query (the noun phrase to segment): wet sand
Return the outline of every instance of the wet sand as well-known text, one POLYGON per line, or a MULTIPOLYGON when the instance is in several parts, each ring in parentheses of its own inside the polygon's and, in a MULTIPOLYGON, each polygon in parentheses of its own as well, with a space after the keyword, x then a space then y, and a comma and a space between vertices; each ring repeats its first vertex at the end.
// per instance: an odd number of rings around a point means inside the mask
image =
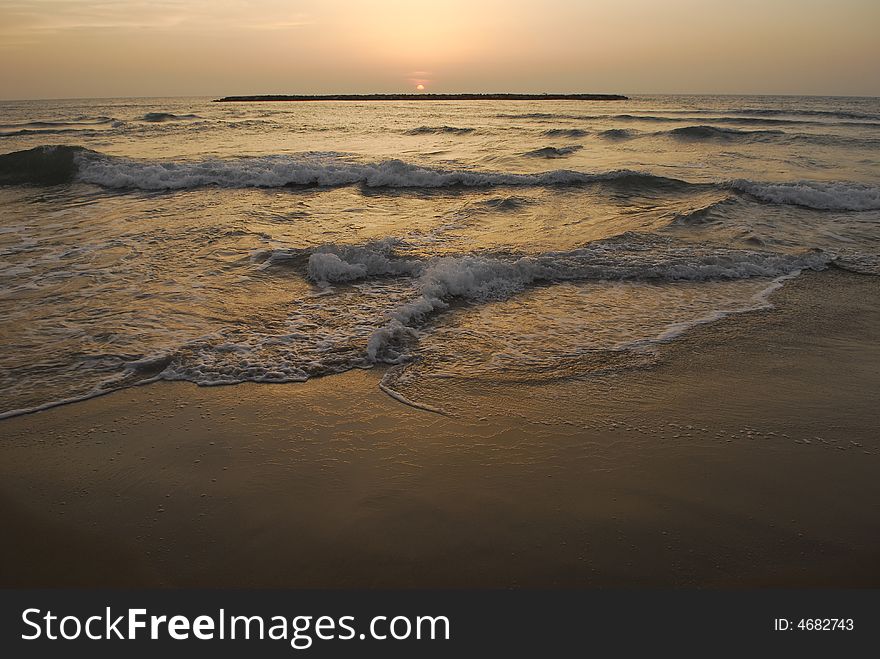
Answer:
POLYGON ((424 390, 427 402, 455 413, 450 417, 405 406, 379 390, 380 370, 352 372, 296 385, 201 388, 185 383, 159 383, 0 422, 0 518, 3 528, 1 586, 475 587, 880 587, 880 439, 877 432, 880 384, 880 287, 876 278, 832 270, 805 274, 772 296, 776 308, 744 314, 692 329, 685 337, 661 347, 650 365, 574 380, 531 385, 448 381, 424 390))

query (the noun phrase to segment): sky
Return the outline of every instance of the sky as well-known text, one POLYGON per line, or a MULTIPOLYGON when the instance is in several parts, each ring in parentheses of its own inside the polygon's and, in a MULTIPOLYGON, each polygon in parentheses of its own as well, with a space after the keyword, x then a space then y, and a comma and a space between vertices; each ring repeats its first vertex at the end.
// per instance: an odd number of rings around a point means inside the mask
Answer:
POLYGON ((430 92, 802 94, 880 96, 880 0, 470 0, 0 0, 0 99, 147 96, 210 96, 269 93, 369 93, 430 92))

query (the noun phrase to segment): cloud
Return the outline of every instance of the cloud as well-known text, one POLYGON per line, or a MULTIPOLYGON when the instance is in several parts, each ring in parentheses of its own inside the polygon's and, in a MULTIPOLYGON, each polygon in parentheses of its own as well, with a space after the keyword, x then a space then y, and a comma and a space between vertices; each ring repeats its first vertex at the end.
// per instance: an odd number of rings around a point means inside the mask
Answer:
POLYGON ((181 29, 199 31, 231 29, 240 30, 283 30, 304 27, 314 22, 306 13, 291 10, 289 3, 278 0, 53 0, 33 0, 26 2, 12 1, 0 3, 0 34, 4 35, 4 39, 21 43, 32 43, 58 34, 85 31, 118 30, 141 30, 169 31, 181 29))

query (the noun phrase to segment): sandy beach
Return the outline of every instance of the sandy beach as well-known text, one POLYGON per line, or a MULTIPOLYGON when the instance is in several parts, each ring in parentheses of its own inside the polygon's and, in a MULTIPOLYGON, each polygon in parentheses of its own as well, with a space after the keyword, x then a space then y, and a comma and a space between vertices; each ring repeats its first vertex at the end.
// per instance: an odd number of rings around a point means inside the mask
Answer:
POLYGON ((876 428, 880 369, 880 300, 876 278, 834 270, 803 275, 773 295, 774 308, 743 314, 692 329, 683 338, 661 346, 655 357, 628 370, 531 385, 449 382, 421 394, 452 412, 444 416, 404 405, 380 391, 381 369, 358 370, 301 384, 198 387, 188 383, 159 383, 0 422, 0 513, 5 534, 0 582, 3 586, 416 587, 880 587, 880 480, 876 478, 880 449, 876 428))

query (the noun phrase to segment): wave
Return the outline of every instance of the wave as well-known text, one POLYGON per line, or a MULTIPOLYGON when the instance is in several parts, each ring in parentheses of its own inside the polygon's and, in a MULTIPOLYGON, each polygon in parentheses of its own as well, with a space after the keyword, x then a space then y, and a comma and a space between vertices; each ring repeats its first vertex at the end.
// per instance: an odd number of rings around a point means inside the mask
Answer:
POLYGON ((93 133, 104 129, 106 125, 111 124, 115 125, 116 120, 111 117, 101 116, 96 117, 86 116, 79 116, 70 119, 47 121, 33 121, 15 122, 0 124, 0 137, 8 137, 45 134, 86 133, 93 133))
POLYGON ((326 245, 318 248, 310 253, 307 264, 308 277, 317 283, 336 283, 360 280, 368 277, 411 275, 419 273, 423 265, 420 261, 394 257, 394 249, 402 242, 397 239, 386 239, 361 246, 348 246, 326 245))
POLYGON ((865 149, 875 149, 880 147, 880 137, 876 138, 861 136, 842 136, 830 134, 820 134, 799 133, 786 135, 785 141, 840 148, 865 149))
POLYGON ((554 147, 550 146, 536 149, 522 154, 527 157, 544 158, 552 159, 565 157, 583 148, 581 145, 569 145, 571 146, 559 147, 554 147))
POLYGON ((800 108, 793 108, 789 109, 779 108, 744 108, 727 111, 731 114, 743 115, 772 116, 806 116, 836 118, 859 120, 869 120, 880 121, 880 114, 855 111, 827 110, 823 110, 800 108))
POLYGON ((478 202, 475 206, 487 211, 501 211, 506 212, 519 210, 536 202, 532 199, 515 196, 507 196, 488 199, 478 202))
POLYGON ((744 111, 712 111, 689 110, 680 112, 666 111, 658 111, 662 114, 603 114, 585 115, 539 113, 517 114, 499 114, 497 118, 520 119, 533 119, 545 122, 552 120, 603 121, 630 122, 677 123, 728 124, 747 126, 831 126, 831 125, 869 128, 880 127, 880 116, 868 115, 849 115, 845 113, 833 122, 826 121, 824 115, 816 115, 814 119, 794 113, 767 114, 758 116, 751 116, 744 111), (850 121, 845 118, 855 119, 850 121))
POLYGON ((808 108, 751 108, 745 107, 743 108, 728 108, 720 109, 698 108, 666 109, 656 109, 657 112, 667 115, 716 115, 723 114, 727 115, 765 117, 813 117, 817 119, 837 119, 880 121, 880 113, 872 112, 863 112, 856 110, 827 110, 808 108))
POLYGON ((79 135, 93 135, 98 134, 97 130, 85 128, 56 128, 34 129, 24 129, 9 131, 0 131, 0 138, 15 137, 31 135, 41 135, 66 134, 75 133, 79 135))
POLYGON ((750 126, 805 126, 828 125, 826 122, 819 122, 800 119, 792 119, 761 117, 736 117, 722 116, 718 117, 683 118, 682 121, 698 121, 706 123, 720 123, 750 126))
POLYGON ((33 149, 0 155, 0 184, 33 184, 50 185, 70 182, 79 170, 78 156, 89 151, 83 147, 69 146, 41 146, 33 149))
POLYGON ((679 122, 683 119, 652 115, 616 114, 618 115, 610 115, 601 118, 622 121, 632 121, 655 122, 679 122))
POLYGON ((713 216, 714 211, 727 207, 736 202, 735 197, 724 197, 710 202, 704 205, 688 211, 676 214, 669 226, 696 226, 706 224, 711 222, 715 219, 713 216))
POLYGON ((777 126, 781 125, 788 126, 792 126, 815 125, 817 122, 794 119, 773 118, 765 117, 740 117, 718 116, 716 117, 684 117, 676 119, 676 121, 687 122, 718 123, 752 126, 777 126))
POLYGON ((649 115, 615 114, 594 114, 590 115, 580 114, 561 114, 539 113, 529 113, 527 114, 503 114, 495 115, 499 118, 520 119, 537 119, 548 120, 552 119, 589 121, 604 120, 637 121, 654 121, 663 122, 684 121, 683 119, 677 118, 649 115))
POLYGON ((552 120, 673 123, 728 124, 747 126, 843 126, 862 128, 873 128, 880 127, 880 114, 853 112, 839 112, 815 110, 789 110, 767 109, 752 110, 744 109, 718 110, 657 110, 658 114, 568 114, 546 113, 498 114, 496 118, 513 119, 531 119, 546 122, 552 120))
POLYGON ((269 383, 296 382, 382 363, 399 364, 411 361, 423 322, 459 301, 480 304, 504 299, 536 286, 573 281, 632 281, 659 282, 736 280, 754 277, 769 279, 793 275, 804 269, 824 270, 833 258, 819 250, 792 254, 718 248, 644 234, 625 234, 577 249, 526 256, 485 252, 421 258, 405 255, 405 241, 395 237, 358 245, 329 244, 315 248, 266 251, 255 256, 255 260, 295 266, 320 288, 320 300, 332 294, 326 306, 320 303, 301 305, 290 320, 273 329, 232 328, 141 354, 131 354, 118 371, 84 394, 29 408, 0 413, 1 419, 160 380, 184 380, 207 386, 251 381, 269 383), (378 303, 345 305, 367 288, 382 292, 378 303), (336 290, 326 287, 392 277, 402 281, 365 283, 336 290), (345 317, 339 325, 324 326, 329 315, 345 317))
POLYGON ((557 170, 534 174, 435 169, 409 164, 395 159, 376 163, 361 163, 325 158, 274 156, 247 159, 157 163, 136 161, 117 158, 80 158, 77 180, 110 188, 157 190, 185 189, 212 185, 231 188, 304 186, 337 187, 357 184, 372 188, 420 188, 578 185, 624 179, 640 185, 676 181, 629 170, 619 170, 595 174, 566 170, 557 170))
POLYGON ((631 170, 615 170, 593 173, 561 169, 531 174, 488 171, 438 169, 392 160, 370 163, 355 162, 330 153, 266 156, 226 160, 184 161, 146 161, 110 156, 78 146, 43 146, 0 155, 0 184, 55 184, 77 181, 114 189, 175 190, 209 186, 233 188, 304 186, 335 187, 358 185, 374 188, 547 187, 590 185, 608 185, 631 190, 714 188, 742 192, 767 203, 797 205, 820 210, 859 211, 880 209, 880 187, 862 183, 804 181, 788 183, 768 183, 745 180, 697 183, 631 170))
POLYGON ((503 299, 536 285, 575 281, 594 281, 695 282, 791 276, 805 269, 823 270, 836 258, 817 249, 790 254, 677 242, 668 237, 636 233, 626 233, 578 249, 525 256, 486 253, 428 258, 416 258, 396 250, 407 245, 401 240, 393 238, 360 245, 325 245, 317 248, 277 250, 256 256, 268 263, 296 264, 317 285, 323 287, 385 277, 403 277, 415 280, 414 296, 387 313, 385 323, 374 330, 367 339, 366 356, 370 362, 401 363, 409 358, 407 347, 417 339, 417 327, 433 314, 446 309, 456 300, 480 303, 503 299))
POLYGON ((466 127, 456 127, 444 125, 442 126, 423 126, 425 125, 404 131, 404 134, 409 135, 442 134, 448 134, 463 135, 470 134, 476 131, 476 128, 466 127))
POLYGON ((576 119, 582 117, 579 115, 573 115, 550 113, 535 112, 531 113, 504 113, 496 115, 496 118, 515 119, 576 119))
POLYGON ((216 159, 201 161, 145 161, 105 155, 79 146, 41 146, 29 150, 0 155, 0 183, 60 183, 75 180, 115 189, 170 190, 210 186, 233 188, 303 186, 337 187, 358 184, 368 187, 414 188, 583 185, 610 181, 642 186, 665 185, 692 185, 682 181, 630 170, 589 173, 570 170, 555 170, 532 174, 430 168, 395 160, 367 163, 356 162, 326 153, 253 157, 224 160, 216 159))
POLYGON ((837 147, 872 148, 880 144, 880 139, 861 136, 856 137, 828 134, 806 133, 791 133, 781 130, 745 130, 707 125, 694 125, 653 133, 656 136, 666 136, 685 141, 709 141, 746 143, 755 142, 800 143, 837 147))
POLYGON ((739 249, 677 242, 668 237, 628 232, 567 251, 554 251, 531 256, 475 254, 420 259, 397 254, 395 249, 406 245, 402 239, 390 238, 359 245, 328 244, 313 248, 273 250, 257 256, 273 263, 296 261, 306 264, 307 276, 317 284, 346 283, 373 277, 394 276, 419 276, 423 293, 427 282, 442 281, 453 296, 482 301, 497 299, 537 281, 703 281, 739 279, 753 277, 777 277, 802 269, 824 269, 835 257, 819 250, 809 250, 798 253, 785 253, 739 249))
POLYGON ((762 130, 748 131, 704 125, 697 125, 677 128, 657 134, 662 135, 668 135, 678 139, 691 140, 749 141, 755 141, 783 137, 787 134, 780 130, 762 130))
POLYGON ((599 132, 598 136, 604 139, 615 140, 620 140, 631 139, 639 134, 632 130, 626 129, 610 129, 599 132))
POLYGON ((880 255, 867 254, 862 253, 858 254, 846 254, 839 257, 835 262, 835 266, 845 270, 861 274, 880 276, 880 255))
POLYGON ((72 119, 52 121, 36 121, 16 122, 0 124, 0 130, 39 129, 45 129, 71 127, 78 126, 93 126, 113 123, 115 120, 111 117, 102 116, 96 117, 82 116, 71 118, 72 119))
POLYGON ((667 131, 661 131, 653 134, 659 136, 667 136, 684 141, 708 141, 750 143, 759 142, 790 143, 802 143, 825 146, 870 149, 880 145, 880 139, 861 136, 857 137, 810 133, 791 133, 781 130, 743 130, 704 125, 677 128, 667 131))
POLYGON ((149 112, 138 119, 145 122, 156 123, 172 121, 177 121, 197 119, 202 118, 198 115, 194 114, 177 115, 172 113, 162 112, 149 112))
POLYGON ((307 276, 322 286, 382 276, 417 277, 417 296, 392 311, 385 325, 375 330, 367 342, 367 355, 370 360, 398 364, 408 357, 403 347, 415 338, 415 327, 432 314, 445 309, 456 299, 479 302, 503 299, 536 284, 570 281, 714 281, 760 277, 773 278, 793 274, 805 269, 824 270, 833 260, 833 256, 817 250, 793 254, 676 244, 639 234, 624 234, 614 239, 598 242, 575 250, 520 257, 479 255, 447 256, 427 260, 409 259, 394 255, 394 244, 387 242, 359 247, 327 246, 317 249, 308 257, 307 276))
POLYGON ((543 132, 543 135, 549 137, 567 137, 572 138, 583 137, 589 135, 589 131, 580 129, 570 128, 568 129, 558 128, 556 129, 550 129, 543 132))
MULTIPOLYGON (((586 117, 570 117, 584 119, 603 119, 621 121, 675 123, 699 122, 705 124, 711 123, 744 125, 771 126, 785 125, 790 126, 824 126, 839 125, 857 127, 880 127, 880 122, 863 121, 853 122, 844 121, 832 122, 812 120, 804 118, 769 116, 754 117, 748 116, 727 116, 728 113, 720 116, 675 116, 622 114, 586 117)), ((698 110, 689 114, 699 114, 698 110)))
POLYGON ((724 187, 745 193, 764 202, 801 206, 817 210, 840 211, 857 211, 880 210, 880 187, 861 183, 804 181, 788 183, 761 183, 742 179, 727 182, 724 187))

